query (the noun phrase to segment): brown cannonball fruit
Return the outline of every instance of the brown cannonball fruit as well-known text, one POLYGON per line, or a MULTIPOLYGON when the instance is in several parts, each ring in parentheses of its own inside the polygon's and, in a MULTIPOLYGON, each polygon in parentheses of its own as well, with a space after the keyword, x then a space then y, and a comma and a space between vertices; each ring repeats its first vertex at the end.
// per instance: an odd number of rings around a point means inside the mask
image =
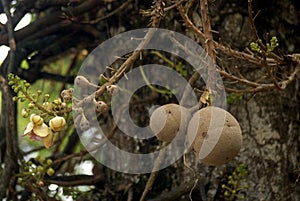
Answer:
POLYGON ((188 135, 188 140, 189 144, 194 151, 196 155, 204 164, 216 166, 224 164, 231 160, 238 154, 240 149, 242 145, 242 132, 238 122, 230 113, 223 109, 216 107, 211 106, 201 109, 194 114, 189 123, 187 131, 188 135))
POLYGON ((158 139, 163 141, 166 142, 171 142, 175 137, 177 133, 185 133, 188 122, 191 117, 191 115, 189 111, 185 107, 175 104, 168 104, 161 106, 155 110, 153 112, 150 117, 150 121, 149 124, 150 128, 157 137, 158 139))

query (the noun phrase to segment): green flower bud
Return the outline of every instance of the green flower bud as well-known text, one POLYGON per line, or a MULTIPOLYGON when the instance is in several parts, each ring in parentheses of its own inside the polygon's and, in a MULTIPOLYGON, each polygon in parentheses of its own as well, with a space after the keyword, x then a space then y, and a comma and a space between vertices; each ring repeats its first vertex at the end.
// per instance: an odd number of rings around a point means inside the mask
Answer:
POLYGON ((14 78, 14 74, 10 73, 8 75, 8 79, 10 80, 14 78))
POLYGON ((54 163, 53 162, 51 159, 47 159, 46 163, 48 163, 46 164, 50 166, 54 163))
POLYGON ((30 102, 28 105, 29 110, 30 109, 34 109, 35 106, 34 103, 30 102))
POLYGON ((25 83, 25 87, 27 90, 30 86, 30 84, 29 83, 25 83))
POLYGON ((59 98, 57 100, 56 98, 53 102, 55 103, 53 104, 60 105, 62 102, 60 98, 59 98))
POLYGON ((43 105, 43 107, 47 110, 51 110, 52 108, 52 104, 48 102, 44 102, 43 105))
POLYGON ((16 102, 20 99, 19 98, 15 96, 14 98, 13 96, 13 101, 16 102))
POLYGON ((52 168, 50 168, 47 170, 47 174, 50 176, 53 176, 55 172, 56 171, 52 168))
POLYGON ((22 178, 18 178, 17 182, 19 185, 22 184, 22 178))
POLYGON ((37 170, 39 173, 43 173, 44 169, 44 167, 43 166, 39 166, 38 165, 37 170))
POLYGON ((64 102, 62 102, 61 106, 62 108, 66 108, 67 106, 68 105, 64 102))
POLYGON ((21 114, 23 118, 27 118, 29 116, 28 112, 24 109, 23 108, 21 114))
POLYGON ((46 159, 43 157, 39 157, 38 162, 42 164, 44 163, 46 159))
POLYGON ((47 101, 50 97, 50 95, 49 94, 45 94, 44 97, 45 100, 47 101))
POLYGON ((20 89, 19 87, 16 87, 13 89, 15 93, 18 93, 20 89))

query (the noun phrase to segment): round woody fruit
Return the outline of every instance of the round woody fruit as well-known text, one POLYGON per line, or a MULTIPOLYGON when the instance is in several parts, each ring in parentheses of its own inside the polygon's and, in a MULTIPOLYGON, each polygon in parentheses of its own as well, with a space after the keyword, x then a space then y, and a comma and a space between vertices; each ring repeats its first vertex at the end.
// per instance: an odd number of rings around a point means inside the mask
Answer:
POLYGON ((177 133, 185 133, 186 128, 189 120, 191 116, 189 110, 184 107, 181 106, 176 104, 168 104, 161 106, 152 112, 149 124, 150 128, 159 140, 166 142, 171 142, 175 137, 177 133))
POLYGON ((209 165, 218 166, 226 163, 233 159, 239 152, 242 145, 242 132, 238 122, 230 113, 223 109, 216 107, 211 106, 201 109, 194 114, 189 123, 187 131, 188 135, 188 141, 196 155, 202 163, 209 165))

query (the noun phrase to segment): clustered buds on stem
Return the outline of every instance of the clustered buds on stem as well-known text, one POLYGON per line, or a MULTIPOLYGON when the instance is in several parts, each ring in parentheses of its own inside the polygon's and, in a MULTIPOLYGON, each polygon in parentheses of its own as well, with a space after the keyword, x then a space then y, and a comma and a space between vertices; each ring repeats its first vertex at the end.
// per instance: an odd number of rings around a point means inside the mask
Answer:
POLYGON ((74 83, 76 87, 77 86, 84 89, 97 88, 98 88, 98 86, 88 81, 88 79, 83 76, 80 75, 76 76, 74 83))
POLYGON ((100 113, 101 114, 107 111, 108 109, 108 108, 107 104, 103 101, 98 101, 94 100, 95 107, 96 111, 100 113))
MULTIPOLYGON (((75 79, 75 83, 74 81, 75 86, 79 87, 81 91, 85 94, 81 94, 83 95, 80 99, 77 97, 73 97, 74 90, 71 91, 65 90, 61 92, 61 97, 64 99, 69 99, 72 94, 73 103, 72 110, 74 111, 75 115, 74 121, 75 125, 78 125, 81 130, 86 130, 90 128, 89 116, 85 116, 90 112, 86 112, 90 109, 92 109, 90 104, 93 104, 95 107, 95 111, 100 114, 101 114, 105 113, 108 109, 108 105, 104 102, 106 101, 99 100, 97 101, 92 95, 90 89, 94 89, 99 87, 98 86, 92 83, 85 77, 81 75, 78 75, 75 79)), ((108 94, 111 95, 117 91, 118 87, 115 85, 110 85, 105 88, 108 94)))
POLYGON ((84 114, 83 112, 81 115, 80 125, 79 123, 79 125, 82 130, 86 130, 90 128, 90 124, 85 115, 84 114))
POLYGON ((61 97, 66 101, 71 101, 73 96, 74 90, 73 88, 69 88, 71 89, 66 89, 61 92, 61 97))
POLYGON ((27 118, 29 115, 28 111, 26 109, 22 109, 22 110, 21 114, 23 118, 27 118))
POLYGON ((118 92, 118 90, 119 90, 117 85, 108 85, 110 86, 106 86, 106 90, 108 95, 112 96, 113 94, 118 92))
POLYGON ((75 80, 74 84, 79 87, 83 88, 88 87, 90 86, 90 82, 83 76, 77 76, 75 79, 75 80))

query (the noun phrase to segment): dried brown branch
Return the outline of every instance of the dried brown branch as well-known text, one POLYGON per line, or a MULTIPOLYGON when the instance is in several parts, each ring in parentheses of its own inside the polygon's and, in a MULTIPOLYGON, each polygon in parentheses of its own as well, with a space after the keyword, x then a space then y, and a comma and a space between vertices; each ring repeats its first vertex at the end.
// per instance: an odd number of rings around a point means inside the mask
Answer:
POLYGON ((265 67, 268 75, 273 83, 277 89, 282 90, 283 90, 283 88, 279 86, 279 85, 276 79, 271 71, 270 66, 269 66, 267 61, 265 57, 263 60, 263 62, 265 67))
POLYGON ((165 8, 164 7, 164 12, 166 12, 175 8, 182 4, 182 3, 186 1, 187 0, 180 0, 178 1, 174 4, 165 8))
MULTIPOLYGON (((204 33, 193 23, 184 10, 183 5, 178 5, 177 7, 181 16, 184 21, 186 26, 196 33, 202 40, 206 41, 206 50, 212 54, 212 49, 214 50, 214 48, 228 55, 245 61, 256 65, 265 67, 268 73, 268 77, 272 83, 260 83, 246 79, 239 71, 239 76, 236 76, 231 73, 224 70, 218 69, 218 72, 225 77, 246 86, 246 88, 242 89, 235 89, 226 87, 226 90, 230 92, 243 93, 247 93, 263 91, 274 89, 278 89, 282 90, 295 79, 295 77, 298 73, 298 68, 297 66, 287 79, 280 82, 278 82, 276 78, 272 72, 271 67, 285 64, 284 60, 280 57, 273 53, 269 53, 270 58, 265 56, 263 57, 258 57, 252 54, 247 53, 234 50, 219 43, 213 40, 212 42, 214 46, 211 49, 212 45, 207 43, 210 42, 211 34, 211 29, 209 34, 205 31, 209 30, 208 15, 208 10, 207 1, 201 1, 201 9, 204 33)), ((252 28, 254 33, 258 40, 258 36, 254 22, 254 19, 252 15, 252 11, 251 0, 248 0, 248 10, 252 28)), ((191 81, 193 83, 194 78, 198 78, 196 74, 191 81)), ((266 48, 263 45, 262 48, 266 48)))
MULTIPOLYGON (((255 24, 255 20, 256 16, 254 18, 253 15, 252 0, 248 0, 248 13, 250 21, 251 28, 253 33, 255 37, 256 42, 258 43, 260 47, 263 52, 263 58, 261 59, 265 60, 267 55, 267 48, 262 42, 259 37, 255 24)), ((283 64, 283 58, 277 55, 272 52, 269 52, 268 55, 268 57, 270 57, 274 59, 277 63, 283 64)), ((276 81, 274 84, 276 85, 276 81)))
MULTIPOLYGON (((158 156, 155 161, 154 165, 153 170, 151 173, 140 199, 140 201, 143 201, 147 199, 148 194, 152 188, 154 182, 157 176, 159 167, 161 163, 161 161, 165 153, 165 149, 163 149, 159 152, 158 156)), ((152 27, 158 27, 161 19, 163 15, 165 5, 163 1, 159 0, 154 0, 151 15, 151 21, 152 27)), ((168 144, 164 142, 162 145, 162 149, 166 147, 164 146, 168 144)))
POLYGON ((54 176, 43 180, 44 184, 48 185, 52 184, 56 184, 62 186, 71 186, 88 185, 92 185, 102 181, 104 182, 104 175, 102 174, 98 174, 100 175, 92 175, 94 176, 88 175, 81 175, 63 176, 54 176))
POLYGON ((2 172, 0 186, 0 200, 4 200, 3 199, 8 191, 6 190, 9 185, 14 174, 18 168, 17 157, 20 156, 17 133, 16 121, 15 104, 12 100, 12 94, 6 80, 1 76, 0 79, 0 84, 2 95, 2 109, 1 113, 2 123, 1 127, 4 128, 4 137, 6 142, 5 157, 4 159, 5 167, 2 172), (3 117, 4 114, 8 116, 3 117))
MULTIPOLYGON (((68 23, 70 24, 70 21, 62 18, 63 11, 59 10, 50 14, 45 17, 40 18, 36 20, 27 26, 15 32, 15 38, 16 42, 21 41, 26 39, 30 36, 34 35, 35 33, 39 33, 40 30, 46 30, 53 25, 63 23, 61 24, 68 23)), ((87 0, 75 7, 68 10, 68 12, 75 16, 78 16, 88 11, 92 10, 96 8, 102 4, 102 2, 97 0, 87 0)), ((6 45, 8 40, 8 34, 4 34, 0 36, 0 44, 2 44, 6 45)))
MULTIPOLYGON (((105 91, 107 86, 111 85, 117 82, 132 65, 140 56, 140 53, 143 48, 144 47, 148 44, 154 34, 156 30, 154 29, 149 29, 145 36, 144 37, 141 41, 141 42, 133 53, 126 60, 119 68, 114 74, 107 82, 100 86, 100 88, 92 94, 87 97, 85 97, 85 101, 90 102, 91 102, 94 97, 98 97, 102 95, 105 91)), ((160 1, 154 1, 153 11, 151 13, 151 28, 157 28, 163 15, 163 8, 164 4, 160 1)), ((77 107, 82 107, 84 103, 82 99, 76 106, 77 107)))
POLYGON ((212 61, 215 65, 216 61, 216 54, 214 44, 213 35, 212 37, 210 18, 208 12, 208 4, 207 0, 201 0, 200 4, 201 6, 201 12, 203 28, 203 32, 205 37, 205 42, 206 48, 205 48, 208 53, 208 54, 212 60, 212 61))
POLYGON ((132 0, 128 0, 123 3, 117 8, 111 12, 102 17, 98 18, 94 20, 88 21, 78 21, 75 19, 74 21, 73 17, 68 17, 66 18, 73 22, 84 24, 98 24, 100 22, 113 16, 125 9, 126 9, 128 5, 132 2, 132 0))
MULTIPOLYGON (((4 164, 5 162, 5 167, 3 171, 1 176, 0 191, 0 200, 3 200, 7 191, 6 190, 11 181, 12 177, 17 169, 18 167, 17 158, 20 154, 18 147, 18 142, 16 120, 16 104, 12 100, 12 93, 5 78, 1 76, 0 79, 0 84, 2 95, 2 106, 1 117, 5 120, 1 121, 4 125, 0 126, 4 128, 4 135, 6 143, 5 155, 4 164)), ((7 17, 7 21, 6 25, 8 34, 8 38, 10 50, 9 55, 9 62, 5 70, 7 73, 14 72, 15 64, 14 59, 15 61, 15 56, 16 44, 14 36, 14 32, 10 10, 7 0, 1 0, 2 5, 5 13, 7 17)), ((4 68, 4 66, 1 67, 4 68)))
MULTIPOLYGON (((269 65, 267 61, 266 53, 267 49, 266 47, 259 38, 256 28, 253 15, 252 14, 253 11, 252 6, 252 0, 248 0, 248 11, 250 22, 251 28, 256 40, 263 52, 263 58, 261 59, 262 61, 263 66, 265 67, 268 74, 268 75, 275 86, 277 88, 280 90, 283 90, 283 88, 279 86, 279 85, 276 79, 272 73, 269 65)), ((275 54, 271 52, 271 53, 268 54, 270 55, 278 61, 283 61, 282 59, 277 56, 275 56, 275 54)))
MULTIPOLYGON (((215 41, 214 40, 214 44, 215 48, 219 50, 228 55, 247 61, 256 65, 261 65, 261 61, 253 55, 237 51, 223 45, 215 41)), ((186 13, 183 8, 182 5, 179 5, 178 8, 180 14, 184 21, 186 26, 190 28, 191 28, 191 30, 195 32, 198 36, 204 40, 205 40, 205 34, 199 29, 196 26, 191 20, 186 13)))
POLYGON ((208 77, 206 81, 206 82, 209 87, 209 91, 213 91, 212 92, 216 91, 216 85, 215 87, 216 80, 215 71, 216 57, 216 53, 214 45, 214 42, 211 30, 211 26, 208 8, 208 4, 207 0, 201 0, 200 2, 201 10, 202 22, 203 26, 203 30, 205 37, 205 48, 207 52, 210 59, 211 59, 212 63, 209 62, 209 65, 207 66, 208 70, 208 77))
POLYGON ((160 201, 162 200, 167 201, 171 201, 176 200, 178 199, 184 195, 188 194, 191 190, 194 187, 195 183, 194 181, 188 181, 190 182, 185 182, 180 185, 173 188, 172 189, 171 191, 162 193, 162 194, 157 196, 156 198, 150 199, 147 201, 160 201))
MULTIPOLYGON (((225 89, 229 92, 240 93, 249 93, 265 91, 269 90, 276 89, 276 86, 273 84, 257 84, 256 82, 257 86, 256 87, 247 89, 233 89, 227 88, 225 89)), ((279 86, 281 86, 282 90, 286 89, 286 87, 294 81, 300 73, 300 63, 298 63, 294 70, 286 80, 279 82, 278 83, 279 86)), ((241 82, 245 82, 247 80, 243 80, 238 78, 236 79, 241 82)), ((254 84, 254 82, 250 82, 247 84, 254 84)), ((228 76, 231 78, 234 76, 230 75, 228 76)))
POLYGON ((259 38, 256 28, 253 15, 252 16, 253 11, 252 6, 252 0, 248 0, 248 16, 249 14, 251 28, 254 35, 255 39, 264 50, 266 50, 266 47, 261 43, 263 42, 259 41, 259 38))
POLYGON ((157 170, 158 170, 165 153, 165 146, 169 143, 164 142, 162 145, 162 148, 159 153, 156 159, 153 167, 153 171, 151 172, 150 177, 149 177, 143 192, 141 197, 140 200, 141 201, 145 201, 147 199, 148 195, 148 194, 152 188, 152 187, 157 176, 158 172, 157 170))
MULTIPOLYGON (((259 66, 261 66, 262 65, 261 60, 253 55, 238 51, 233 49, 229 47, 227 47, 217 42, 214 42, 216 48, 224 53, 229 56, 235 57, 235 58, 243 60, 256 65, 259 66)), ((276 63, 276 61, 272 60, 269 61, 270 65, 276 63)))

